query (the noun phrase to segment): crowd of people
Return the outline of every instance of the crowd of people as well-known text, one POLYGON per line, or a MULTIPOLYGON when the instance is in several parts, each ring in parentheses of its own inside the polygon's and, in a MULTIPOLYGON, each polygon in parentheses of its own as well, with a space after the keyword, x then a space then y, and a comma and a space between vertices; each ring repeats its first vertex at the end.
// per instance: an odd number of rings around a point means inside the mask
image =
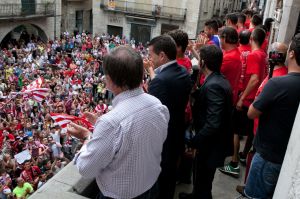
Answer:
MULTIPOLYGON (((1 193, 0 198, 8 198, 14 196, 18 198, 25 198, 40 187, 55 174, 70 162, 81 145, 81 141, 68 135, 65 128, 63 128, 52 119, 50 113, 62 113, 74 116, 81 117, 86 110, 101 115, 111 110, 112 93, 106 89, 105 81, 102 66, 103 57, 117 46, 124 45, 126 41, 117 36, 113 37, 106 35, 92 37, 92 35, 83 33, 74 35, 65 32, 61 37, 45 43, 35 36, 22 37, 19 41, 12 41, 0 51, 1 84, 0 93, 0 136, 1 158, 1 181, 0 186, 1 193), (50 89, 49 94, 41 101, 37 101, 28 95, 23 95, 24 88, 39 79, 42 81, 40 87, 50 89), (27 150, 30 155, 28 159, 17 161, 15 156, 27 150)), ((136 48, 140 52, 145 53, 140 43, 136 48)), ((135 41, 131 41, 133 47, 135 41)))
POLYGON ((237 191, 245 198, 271 198, 275 188, 300 99, 300 36, 296 35, 289 45, 277 42, 268 47, 272 19, 266 19, 264 24, 261 16, 250 10, 246 10, 240 13, 227 14, 224 23, 216 19, 208 20, 195 42, 189 39, 187 33, 182 30, 174 30, 166 34, 154 38, 146 45, 118 36, 63 33, 60 38, 56 38, 45 43, 33 35, 9 43, 6 48, 0 49, 0 71, 1 75, 0 92, 0 139, 1 155, 0 198, 26 198, 42 186, 73 159, 83 177, 96 178, 100 191, 98 198, 102 199, 117 198, 150 198, 173 199, 175 191, 176 183, 191 183, 193 174, 193 193, 179 193, 179 199, 212 199, 212 183, 217 169, 226 174, 236 177, 240 175, 240 164, 246 165, 246 173, 245 186, 237 186, 237 191), (79 123, 71 122, 65 127, 53 119, 52 113, 86 118, 94 127, 93 133, 79 123), (24 95, 24 89, 38 79, 41 81, 40 87, 50 89, 48 94, 39 102, 29 94, 24 95), (246 145, 240 153, 240 139, 246 135, 246 145), (232 156, 231 161, 224 165, 225 157, 232 156), (20 154, 28 154, 26 158, 19 159, 20 154), (268 49, 272 51, 269 63, 268 49), (191 59, 197 60, 197 64, 192 64, 191 59))

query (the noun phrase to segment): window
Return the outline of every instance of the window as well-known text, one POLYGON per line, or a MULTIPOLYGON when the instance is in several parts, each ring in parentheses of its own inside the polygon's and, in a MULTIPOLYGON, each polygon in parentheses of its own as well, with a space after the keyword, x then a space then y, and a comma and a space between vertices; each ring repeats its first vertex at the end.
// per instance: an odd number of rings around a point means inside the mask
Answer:
POLYGON ((77 29, 79 32, 80 33, 82 33, 83 29, 83 10, 79 10, 81 11, 76 11, 76 25, 75 25, 77 29))
POLYGON ((163 34, 173 30, 179 29, 179 26, 177 25, 166 24, 162 24, 161 27, 161 34, 163 34))

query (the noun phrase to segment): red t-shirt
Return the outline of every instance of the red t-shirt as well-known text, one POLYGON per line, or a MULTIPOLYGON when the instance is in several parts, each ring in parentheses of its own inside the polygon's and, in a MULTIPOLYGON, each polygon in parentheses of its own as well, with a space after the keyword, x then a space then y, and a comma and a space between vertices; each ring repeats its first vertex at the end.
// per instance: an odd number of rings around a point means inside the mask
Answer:
MULTIPOLYGON (((283 76, 287 74, 288 72, 287 67, 283 66, 285 67, 281 67, 273 71, 273 77, 283 76)), ((257 91, 256 96, 257 97, 262 91, 264 87, 268 81, 268 77, 267 76, 261 84, 257 91)), ((256 135, 256 131, 258 127, 259 121, 259 119, 257 118, 254 119, 254 124, 253 131, 254 135, 256 135)))
POLYGON ((233 99, 233 104, 236 104, 238 95, 238 86, 241 72, 242 66, 242 64, 240 58, 240 52, 238 48, 233 49, 228 51, 223 51, 223 60, 221 68, 221 73, 226 77, 230 84, 232 89, 233 99))
POLYGON ((259 86, 263 80, 266 76, 265 67, 266 69, 267 63, 267 55, 264 50, 260 49, 259 50, 255 50, 250 53, 249 54, 247 58, 246 64, 245 79, 244 77, 243 87, 242 91, 244 91, 246 88, 251 77, 251 75, 255 74, 257 75, 259 79, 259 83, 257 87, 251 91, 249 95, 245 97, 243 104, 244 106, 249 107, 250 105, 253 101, 256 95, 257 90, 259 86))
POLYGON ((248 30, 250 26, 250 19, 246 19, 245 24, 245 26, 248 30))
MULTIPOLYGON (((185 58, 177 58, 177 63, 182 66, 186 68, 189 74, 191 73, 192 66, 192 62, 191 61, 188 57, 183 57, 185 58)), ((190 108, 190 104, 188 101, 188 103, 185 110, 185 122, 187 122, 191 121, 192 115, 191 106, 190 108)))
POLYGON ((239 46, 239 50, 241 54, 241 61, 242 65, 241 74, 239 82, 239 92, 243 91, 243 83, 245 76, 246 68, 246 64, 247 58, 250 52, 251 52, 251 48, 250 44, 246 45, 241 45, 239 46))
POLYGON ((182 66, 186 68, 189 74, 191 72, 192 66, 191 60, 187 57, 183 57, 185 58, 177 58, 177 63, 182 66))
POLYGON ((238 34, 242 31, 246 29, 245 27, 241 27, 240 29, 240 26, 237 30, 238 34))

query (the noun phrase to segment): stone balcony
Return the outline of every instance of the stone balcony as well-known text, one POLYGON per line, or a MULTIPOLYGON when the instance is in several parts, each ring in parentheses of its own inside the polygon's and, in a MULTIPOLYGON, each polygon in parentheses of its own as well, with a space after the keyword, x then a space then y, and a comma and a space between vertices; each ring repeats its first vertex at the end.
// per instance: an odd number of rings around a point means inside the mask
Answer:
POLYGON ((94 198, 98 194, 99 190, 95 181, 90 179, 84 179, 79 173, 73 162, 71 162, 57 174, 53 177, 44 185, 28 198, 33 199, 83 199, 94 198))
POLYGON ((147 4, 145 3, 131 2, 119 0, 114 0, 116 1, 111 2, 108 0, 101 0, 101 2, 100 6, 104 11, 118 13, 123 13, 128 16, 128 15, 135 16, 140 16, 148 18, 161 19, 165 19, 177 21, 185 21, 187 12, 187 9, 175 7, 171 7, 160 5, 147 4))
POLYGON ((32 4, 28 3, 27 4, 15 3, 9 3, 4 4, 0 3, 0 20, 20 20, 36 18, 47 17, 53 17, 55 14, 55 3, 48 2, 46 3, 36 3, 32 4))

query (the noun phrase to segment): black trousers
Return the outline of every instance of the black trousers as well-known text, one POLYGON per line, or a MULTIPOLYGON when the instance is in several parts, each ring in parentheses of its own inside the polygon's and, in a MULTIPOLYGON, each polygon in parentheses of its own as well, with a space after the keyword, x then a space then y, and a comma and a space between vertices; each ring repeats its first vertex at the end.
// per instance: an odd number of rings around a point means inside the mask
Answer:
POLYGON ((177 145, 172 144, 170 140, 166 140, 164 144, 164 147, 162 153, 162 159, 161 166, 162 170, 160 174, 158 182, 159 184, 159 199, 173 199, 174 197, 175 190, 176 186, 177 170, 177 165, 180 153, 180 147, 174 147, 177 145))
MULTIPOLYGON (((159 195, 158 186, 158 182, 156 182, 149 190, 142 194, 132 199, 158 199, 158 193, 159 195)), ((103 195, 101 191, 100 191, 97 197, 95 198, 98 199, 112 199, 114 198, 107 197, 103 195)))
POLYGON ((205 161, 206 160, 204 160, 200 158, 196 158, 194 170, 194 178, 193 197, 195 199, 212 199, 212 184, 216 170, 215 166, 214 168, 208 167, 205 161))

